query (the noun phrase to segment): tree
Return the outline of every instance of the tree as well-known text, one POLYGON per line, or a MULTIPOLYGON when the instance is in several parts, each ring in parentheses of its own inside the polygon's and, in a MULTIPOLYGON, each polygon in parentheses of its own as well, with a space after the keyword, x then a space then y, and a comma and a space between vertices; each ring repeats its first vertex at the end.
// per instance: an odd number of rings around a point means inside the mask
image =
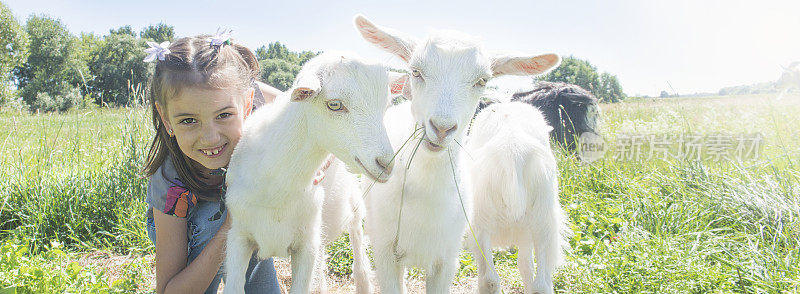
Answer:
POLYGON ((99 49, 103 44, 103 40, 98 36, 93 33, 82 33, 81 32, 76 50, 76 56, 79 61, 76 69, 80 82, 78 85, 83 95, 91 95, 92 91, 90 87, 90 83, 95 78, 89 66, 91 62, 92 57, 96 55, 99 49))
POLYGON ((291 56, 287 47, 279 42, 273 42, 268 45, 268 47, 262 46, 256 50, 257 60, 269 59, 282 59, 288 61, 292 61, 291 56))
POLYGON ((127 105, 132 102, 133 94, 130 86, 142 85, 148 80, 151 74, 146 63, 142 61, 145 56, 143 49, 145 48, 144 41, 125 33, 112 34, 104 37, 102 42, 91 59, 89 67, 94 77, 90 84, 92 91, 96 95, 95 102, 101 104, 127 105))
POLYGON ((24 29, 14 17, 12 12, 0 1, 0 107, 11 99, 12 88, 10 83, 13 76, 12 72, 15 68, 20 67, 26 62, 28 55, 28 38, 27 33, 24 29))
POLYGON ((561 65, 549 73, 534 79, 554 82, 563 82, 577 85, 589 91, 598 98, 601 102, 617 102, 625 98, 625 96, 619 83, 616 76, 607 73, 599 74, 596 67, 587 61, 576 58, 571 56, 562 59, 561 65))
POLYGON ((44 15, 31 15, 26 24, 26 31, 30 39, 29 56, 26 62, 15 70, 15 76, 18 85, 21 89, 23 99, 28 105, 33 105, 39 93, 46 93, 52 97, 60 97, 72 92, 73 88, 80 83, 80 77, 76 70, 82 67, 77 54, 77 40, 58 19, 54 19, 44 15))
POLYGON ((129 35, 133 37, 136 37, 136 33, 135 33, 130 25, 124 25, 126 26, 122 26, 117 29, 110 29, 109 32, 111 34, 124 34, 129 35))
POLYGON ((305 62, 319 54, 319 52, 304 51, 299 53, 291 51, 284 45, 279 42, 274 42, 266 46, 262 46, 256 50, 256 55, 261 68, 260 80, 282 91, 286 91, 292 84, 301 67, 305 62))
POLYGON ((259 61, 259 63, 261 70, 260 80, 282 91, 288 90, 292 84, 301 67, 288 61, 280 59, 267 59, 259 61))
POLYGON ((603 97, 602 101, 610 102, 614 103, 619 102, 625 98, 625 94, 623 93, 622 88, 615 76, 605 72, 600 75, 600 90, 602 91, 601 96, 597 97, 603 97))
POLYGON ((174 38, 174 27, 170 26, 163 23, 159 23, 156 25, 151 25, 147 27, 142 29, 139 36, 143 39, 147 39, 159 43, 166 41, 172 41, 174 38))

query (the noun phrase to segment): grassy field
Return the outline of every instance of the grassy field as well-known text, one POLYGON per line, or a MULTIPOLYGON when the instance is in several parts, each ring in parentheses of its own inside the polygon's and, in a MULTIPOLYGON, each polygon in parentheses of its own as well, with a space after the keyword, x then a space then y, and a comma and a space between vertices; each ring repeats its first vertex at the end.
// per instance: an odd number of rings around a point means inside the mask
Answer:
MULTIPOLYGON (((605 118, 602 129, 607 151, 602 159, 586 165, 559 151, 561 202, 569 217, 572 233, 566 265, 556 273, 556 291, 572 293, 614 293, 797 292, 800 285, 800 194, 800 97, 785 97, 779 102, 769 95, 673 99, 631 99, 623 103, 602 106, 605 118), (691 142, 704 142, 703 150, 696 156, 686 147, 691 142), (742 141, 758 137, 758 148, 742 149, 742 141), (654 153, 648 144, 670 142, 654 153)), ((0 235, 0 290, 14 287, 21 292, 152 292, 152 249, 143 225, 145 181, 139 174, 151 135, 149 114, 141 107, 125 109, 90 109, 50 115, 0 111, 0 235)), ((516 267, 516 251, 512 248, 494 252, 507 293, 521 292, 521 282, 516 267)), ((346 282, 350 258, 345 236, 328 248, 330 275, 346 282)), ((476 270, 470 254, 463 253, 456 284, 474 284, 476 270)), ((409 276, 417 281, 423 273, 411 270, 409 276)))

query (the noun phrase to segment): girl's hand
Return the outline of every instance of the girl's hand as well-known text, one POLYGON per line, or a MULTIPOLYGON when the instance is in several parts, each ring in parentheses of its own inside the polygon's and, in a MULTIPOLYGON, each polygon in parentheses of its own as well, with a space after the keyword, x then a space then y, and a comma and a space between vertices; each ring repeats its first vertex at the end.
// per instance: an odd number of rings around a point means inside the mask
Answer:
POLYGON ((227 232, 230 228, 231 227, 231 223, 230 218, 231 220, 230 214, 228 214, 225 219, 223 223, 218 231, 219 232, 223 232, 223 233, 227 232))
POLYGON ((317 171, 315 176, 313 179, 313 185, 318 185, 325 177, 325 172, 330 166, 335 158, 335 156, 331 154, 323 165, 321 169, 317 171))

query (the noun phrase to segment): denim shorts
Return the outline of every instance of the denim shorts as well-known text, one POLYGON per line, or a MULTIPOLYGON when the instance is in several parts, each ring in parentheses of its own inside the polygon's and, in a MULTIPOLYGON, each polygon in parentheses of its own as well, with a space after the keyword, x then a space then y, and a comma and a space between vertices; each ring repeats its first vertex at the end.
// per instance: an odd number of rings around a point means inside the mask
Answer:
MULTIPOLYGON (((187 224, 188 252, 187 265, 195 259, 219 229, 227 216, 227 211, 224 209, 220 209, 220 202, 199 201, 192 210, 187 218, 187 224)), ((259 260, 254 254, 250 262, 246 273, 247 277, 245 287, 245 293, 280 293, 280 289, 277 278, 272 258, 264 260, 259 260)), ((223 271, 221 268, 205 292, 206 293, 217 293, 220 281, 224 279, 223 271)), ((153 218, 147 218, 147 232, 151 241, 155 244, 155 226, 153 218)))

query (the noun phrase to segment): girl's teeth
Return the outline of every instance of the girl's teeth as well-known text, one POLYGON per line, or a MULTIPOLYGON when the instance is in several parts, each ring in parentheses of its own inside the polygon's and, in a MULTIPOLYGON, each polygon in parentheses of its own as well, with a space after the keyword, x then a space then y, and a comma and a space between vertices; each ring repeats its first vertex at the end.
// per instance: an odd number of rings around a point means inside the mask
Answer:
POLYGON ((201 151, 208 156, 212 156, 218 154, 221 150, 223 148, 219 148, 211 151, 207 151, 203 150, 201 151))

